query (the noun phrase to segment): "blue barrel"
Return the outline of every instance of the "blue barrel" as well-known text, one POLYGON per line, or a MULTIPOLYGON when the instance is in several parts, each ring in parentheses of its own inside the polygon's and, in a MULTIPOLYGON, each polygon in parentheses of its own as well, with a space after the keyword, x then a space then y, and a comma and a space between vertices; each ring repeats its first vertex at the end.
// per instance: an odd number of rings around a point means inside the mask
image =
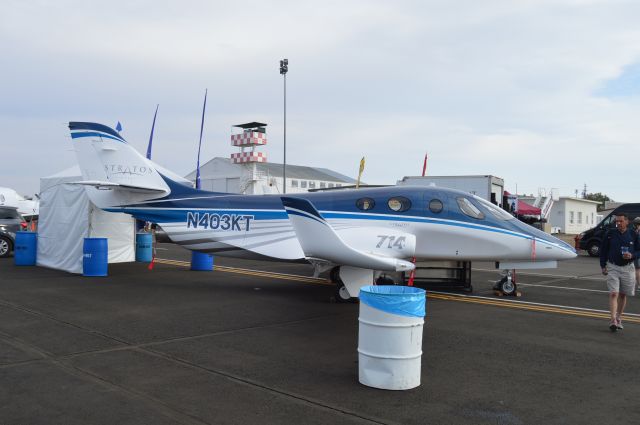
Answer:
POLYGON ((136 256, 135 258, 137 262, 151 262, 153 258, 152 233, 136 233, 136 256))
POLYGON ((191 270, 198 271, 212 271, 214 262, 213 260, 213 256, 209 254, 196 251, 192 251, 191 270))
POLYGON ((83 276, 107 276, 108 264, 108 247, 107 238, 85 238, 83 246, 83 276))
POLYGON ((36 264, 37 244, 37 232, 32 232, 22 231, 16 233, 16 238, 14 250, 14 260, 16 266, 32 266, 36 264))

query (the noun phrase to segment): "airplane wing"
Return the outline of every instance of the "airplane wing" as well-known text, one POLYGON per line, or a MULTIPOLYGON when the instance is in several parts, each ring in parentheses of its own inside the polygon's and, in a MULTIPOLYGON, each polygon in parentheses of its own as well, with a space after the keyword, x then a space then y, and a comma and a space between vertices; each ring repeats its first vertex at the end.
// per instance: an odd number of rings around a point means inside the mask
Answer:
POLYGON ((280 197, 294 229, 299 242, 305 255, 308 259, 319 259, 342 265, 367 269, 386 271, 409 271, 414 269, 414 264, 405 260, 373 254, 354 248, 346 243, 335 231, 308 200, 291 197, 280 197))

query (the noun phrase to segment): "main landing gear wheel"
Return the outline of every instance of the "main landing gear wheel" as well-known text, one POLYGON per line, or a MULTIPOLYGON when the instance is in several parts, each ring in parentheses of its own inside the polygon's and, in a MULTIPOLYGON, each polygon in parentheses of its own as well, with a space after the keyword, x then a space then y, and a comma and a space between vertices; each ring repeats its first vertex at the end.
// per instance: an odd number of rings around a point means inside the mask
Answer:
POLYGON ((351 303, 355 302, 355 299, 351 297, 347 289, 343 283, 341 282, 337 282, 334 291, 336 302, 341 303, 351 303))
POLYGON ((330 272, 330 277, 331 281, 335 284, 334 291, 334 298, 337 303, 353 303, 357 302, 357 297, 351 297, 347 289, 344 284, 341 280, 339 275, 340 267, 334 267, 330 272))

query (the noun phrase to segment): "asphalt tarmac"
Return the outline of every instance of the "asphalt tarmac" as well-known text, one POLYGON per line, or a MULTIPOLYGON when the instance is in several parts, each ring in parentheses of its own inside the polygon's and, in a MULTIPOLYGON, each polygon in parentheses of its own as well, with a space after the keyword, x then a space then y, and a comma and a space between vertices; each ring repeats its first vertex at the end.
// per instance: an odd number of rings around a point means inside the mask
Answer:
POLYGON ((333 288, 320 280, 304 278, 312 273, 309 266, 216 258, 217 272, 192 272, 185 266, 190 254, 172 245, 162 245, 158 251, 159 261, 151 271, 142 263, 110 264, 108 278, 90 278, 42 268, 14 266, 13 259, 0 259, 0 424, 378 424, 640 424, 640 301, 631 298, 623 332, 608 331, 606 287, 595 258, 581 257, 562 264, 559 269, 522 272, 518 274, 522 298, 495 297, 490 287, 498 275, 489 264, 473 264, 473 294, 429 292, 423 342, 421 387, 406 391, 377 390, 359 384, 357 359, 358 305, 330 303, 333 288))

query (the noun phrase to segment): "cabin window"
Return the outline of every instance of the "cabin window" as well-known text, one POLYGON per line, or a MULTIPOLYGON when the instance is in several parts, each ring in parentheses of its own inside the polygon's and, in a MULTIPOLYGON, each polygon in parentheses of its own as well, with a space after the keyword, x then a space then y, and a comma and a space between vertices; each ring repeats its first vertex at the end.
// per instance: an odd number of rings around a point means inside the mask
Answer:
POLYGON ((500 220, 510 220, 515 219, 515 217, 503 209, 499 207, 492 203, 491 203, 484 199, 476 196, 473 198, 478 202, 484 207, 495 217, 500 220))
POLYGON ((370 210, 375 207, 375 202, 373 199, 369 198, 361 198, 356 201, 356 205, 358 209, 363 210, 370 210))
POLYGON ((403 212, 408 210, 411 206, 411 202, 408 198, 397 196, 399 197, 393 197, 388 200, 388 207, 392 210, 398 212, 403 212))
POLYGON ((440 213, 443 209, 443 204, 441 200, 437 199, 432 199, 429 203, 429 210, 434 213, 440 213))
POLYGON ((459 207, 463 214, 475 219, 484 219, 484 214, 468 199, 464 197, 460 197, 456 199, 456 200, 459 207))

